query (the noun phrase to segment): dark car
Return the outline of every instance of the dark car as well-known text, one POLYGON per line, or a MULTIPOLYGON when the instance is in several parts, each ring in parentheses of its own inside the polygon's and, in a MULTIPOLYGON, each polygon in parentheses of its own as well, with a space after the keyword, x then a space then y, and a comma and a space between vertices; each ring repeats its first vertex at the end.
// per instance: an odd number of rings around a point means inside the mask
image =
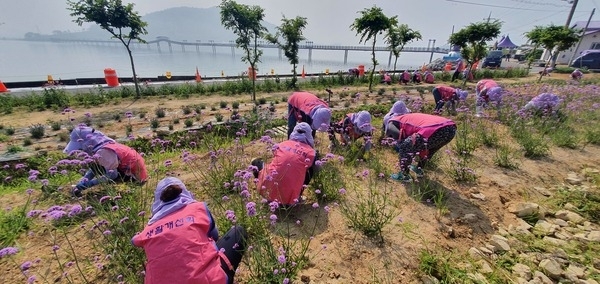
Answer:
POLYGON ((582 54, 572 61, 570 67, 579 68, 586 68, 592 70, 600 70, 600 50, 596 51, 584 51, 582 54))
POLYGON ((483 68, 490 67, 498 68, 501 66, 503 55, 501 50, 493 50, 488 53, 484 59, 481 67, 483 68))

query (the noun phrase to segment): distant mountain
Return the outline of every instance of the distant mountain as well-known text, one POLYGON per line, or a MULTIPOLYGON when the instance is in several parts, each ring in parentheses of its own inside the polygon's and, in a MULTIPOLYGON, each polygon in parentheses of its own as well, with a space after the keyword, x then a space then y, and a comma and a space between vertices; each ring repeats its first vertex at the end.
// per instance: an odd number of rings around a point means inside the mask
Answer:
MULTIPOLYGON (((142 16, 142 19, 148 23, 147 30, 149 34, 142 37, 148 41, 156 39, 159 36, 165 36, 177 41, 186 40, 193 42, 200 40, 204 42, 211 40, 218 42, 234 40, 238 37, 233 32, 224 28, 221 23, 220 16, 220 8, 217 7, 207 8, 177 7, 155 12, 142 16)), ((42 35, 28 32, 25 36, 26 39, 50 39, 54 38, 69 39, 87 39, 106 40, 110 38, 110 34, 103 30, 102 31, 98 25, 94 25, 84 32, 65 33, 67 32, 56 32, 51 35, 42 35)), ((276 26, 267 22, 262 22, 271 34, 275 32, 276 26)))

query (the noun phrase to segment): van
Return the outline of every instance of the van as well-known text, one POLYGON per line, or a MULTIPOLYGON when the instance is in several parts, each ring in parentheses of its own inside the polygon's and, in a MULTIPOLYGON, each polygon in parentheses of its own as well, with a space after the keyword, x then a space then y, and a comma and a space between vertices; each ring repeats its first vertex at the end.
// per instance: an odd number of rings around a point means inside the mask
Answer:
POLYGON ((578 57, 573 60, 570 66, 570 67, 577 68, 586 68, 590 70, 600 70, 600 50, 584 50, 578 57))
POLYGON ((498 68, 501 66, 503 54, 501 50, 491 50, 493 51, 489 51, 485 58, 483 60, 482 68, 489 67, 493 67, 498 68))

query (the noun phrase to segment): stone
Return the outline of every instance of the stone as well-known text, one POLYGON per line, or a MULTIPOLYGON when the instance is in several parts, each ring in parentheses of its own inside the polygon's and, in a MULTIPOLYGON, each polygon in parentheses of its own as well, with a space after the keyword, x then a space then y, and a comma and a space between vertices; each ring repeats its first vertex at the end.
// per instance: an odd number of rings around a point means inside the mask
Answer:
POLYGON ((528 280, 520 277, 517 277, 515 280, 516 283, 519 284, 528 284, 529 282, 528 280))
POLYGON ((571 203, 567 203, 562 207, 566 210, 575 211, 578 209, 576 206, 571 203))
POLYGON ((564 240, 547 236, 544 236, 543 239, 543 241, 554 245, 557 246, 563 246, 567 245, 567 242, 564 240))
POLYGON ((509 209, 508 207, 509 212, 513 213, 519 217, 523 217, 528 216, 539 213, 539 205, 535 203, 527 202, 523 203, 510 204, 509 209))
POLYGON ((432 276, 426 275, 425 275, 421 277, 422 284, 438 284, 440 283, 438 279, 432 276))
POLYGON ((559 239, 566 240, 570 240, 572 237, 572 235, 565 231, 561 230, 556 232, 555 232, 554 236, 559 239))
POLYGON ((568 227, 569 225, 567 221, 560 219, 553 219, 551 222, 556 225, 557 225, 561 227, 568 227))
POLYGON ((541 194, 548 197, 551 196, 552 196, 552 194, 548 189, 541 187, 535 187, 533 188, 541 194))
POLYGON ((479 272, 483 273, 484 274, 490 274, 494 271, 488 263, 487 261, 482 259, 483 260, 479 260, 477 263, 479 266, 480 267, 479 272))
POLYGON ((510 235, 508 231, 507 230, 503 228, 499 228, 498 230, 498 234, 502 236, 507 237, 510 235))
POLYGON ((568 210, 560 210, 555 213, 555 217, 563 220, 572 222, 576 224, 581 224, 585 219, 578 214, 568 210))
MULTIPOLYGON (((569 255, 561 248, 558 248, 553 251, 552 256, 558 258, 556 259, 557 261, 562 260, 567 260, 569 259, 569 255)), ((568 261, 567 262, 568 264, 568 261)))
POLYGON ((600 231, 590 231, 586 237, 589 241, 596 242, 600 242, 600 231))
POLYGON ((570 172, 565 179, 566 182, 572 185, 580 185, 583 183, 584 179, 577 175, 576 173, 570 172))
POLYGON ((485 277, 480 273, 467 273, 467 278, 468 278, 476 283, 489 283, 485 277))
POLYGON ((582 278, 585 274, 585 269, 581 267, 571 264, 567 267, 566 272, 566 273, 570 273, 577 277, 578 278, 582 278))
POLYGON ((526 265, 520 263, 516 263, 512 268, 513 274, 514 274, 528 281, 532 278, 532 273, 530 268, 526 265))
POLYGON ((462 220, 468 223, 471 223, 477 221, 478 218, 476 214, 468 213, 463 216, 462 220))
POLYGON ((484 195, 481 193, 471 193, 471 195, 470 196, 475 199, 482 200, 480 201, 485 201, 486 199, 485 195, 484 195))
POLYGON ((533 232, 538 235, 546 236, 553 235, 557 228, 556 229, 557 226, 548 222, 544 220, 539 220, 536 224, 533 229, 533 232))
POLYGON ((484 255, 481 251, 474 247, 471 247, 468 251, 469 255, 473 258, 475 259, 479 259, 483 257, 484 255))
POLYGON ((587 284, 597 284, 599 283, 595 280, 590 278, 591 279, 586 279, 587 284))
POLYGON ((505 237, 498 235, 493 235, 490 240, 490 244, 493 245, 496 251, 501 251, 499 252, 505 251, 509 251, 510 249, 510 244, 509 246, 508 241, 505 237))
POLYGON ((546 258, 548 259, 543 259, 539 264, 538 266, 543 270, 548 277, 558 280, 562 276, 564 272, 560 265, 556 260, 551 258, 546 258))
POLYGON ((547 276, 543 273, 539 271, 536 271, 533 276, 533 283, 550 284, 554 284, 554 282, 547 276))
POLYGON ((485 247, 480 247, 479 250, 484 253, 489 255, 493 254, 493 251, 485 247))

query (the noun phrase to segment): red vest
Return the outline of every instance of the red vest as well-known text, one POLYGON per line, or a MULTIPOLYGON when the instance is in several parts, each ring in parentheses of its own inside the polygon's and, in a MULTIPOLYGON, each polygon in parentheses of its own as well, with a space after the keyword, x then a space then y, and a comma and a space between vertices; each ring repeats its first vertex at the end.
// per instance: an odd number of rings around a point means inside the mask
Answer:
POLYGON ((499 85, 494 80, 488 79, 483 79, 485 80, 481 80, 477 83, 476 88, 478 92, 481 92, 481 90, 486 89, 490 89, 493 87, 498 87, 499 85))
POLYGON ((442 100, 447 101, 451 100, 455 95, 456 89, 452 87, 444 85, 440 85, 435 88, 438 90, 442 97, 442 100))
POLYGON ((316 154, 315 150, 309 145, 291 140, 287 140, 278 144, 278 147, 275 151, 273 160, 259 173, 257 188, 261 195, 271 201, 276 200, 285 205, 290 205, 295 204, 294 200, 299 198, 307 171, 313 164, 316 154))
POLYGON ((208 237, 211 221, 207 212, 207 208, 205 202, 196 202, 187 205, 180 210, 168 215, 145 228, 142 232, 133 237, 132 242, 134 246, 143 247, 147 258, 144 284, 155 284, 176 283, 180 284, 217 283, 227 283, 227 277, 221 266, 221 257, 214 241, 208 237))
POLYGON ((411 77, 411 76, 408 72, 404 72, 400 75, 402 76, 402 80, 405 81, 410 81, 411 77))
POLYGON ((133 149, 125 145, 117 143, 109 143, 102 146, 103 148, 107 148, 113 150, 117 154, 119 161, 118 170, 123 173, 127 175, 135 177, 137 181, 143 182, 147 180, 148 176, 143 157, 133 149))
MULTIPOLYGON (((356 132, 355 129, 355 125, 353 124, 351 119, 354 114, 355 113, 350 113, 338 123, 343 127, 342 132, 342 134, 346 134, 352 139, 355 140, 361 137, 361 134, 356 132)), ((341 136, 342 143, 346 143, 350 141, 345 141, 344 136, 344 135, 341 136)))
POLYGON ((399 140, 402 140, 413 135, 418 133, 423 137, 427 139, 430 137, 433 132, 442 127, 450 125, 456 125, 453 121, 447 118, 440 116, 421 113, 409 113, 403 115, 390 118, 390 121, 397 121, 400 125, 400 135, 399 140))
POLYGON ((313 108, 320 105, 328 108, 328 104, 324 101, 320 99, 312 93, 304 92, 295 92, 288 98, 288 103, 294 108, 302 112, 306 115, 310 115, 313 108))
POLYGON ((435 79, 434 75, 431 73, 427 73, 425 76, 425 82, 428 83, 434 83, 434 79, 435 79))

